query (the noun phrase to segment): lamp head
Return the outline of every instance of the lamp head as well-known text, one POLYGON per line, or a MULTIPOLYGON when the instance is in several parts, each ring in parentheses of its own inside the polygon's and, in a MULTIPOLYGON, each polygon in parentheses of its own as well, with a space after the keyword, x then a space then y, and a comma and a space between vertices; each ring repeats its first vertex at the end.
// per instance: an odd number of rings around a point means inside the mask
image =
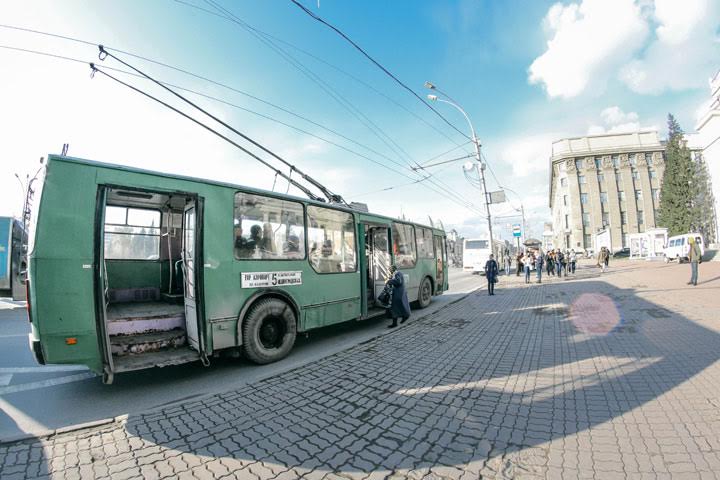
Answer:
POLYGON ((475 165, 473 162, 469 161, 468 161, 464 163, 463 168, 465 171, 469 171, 473 170, 475 165))
POLYGON ((428 100, 433 101, 437 101, 438 98, 437 95, 428 94, 427 96, 428 100))
POLYGON ((427 80, 424 84, 425 87, 429 89, 434 89, 436 88, 435 85, 428 81, 427 80))

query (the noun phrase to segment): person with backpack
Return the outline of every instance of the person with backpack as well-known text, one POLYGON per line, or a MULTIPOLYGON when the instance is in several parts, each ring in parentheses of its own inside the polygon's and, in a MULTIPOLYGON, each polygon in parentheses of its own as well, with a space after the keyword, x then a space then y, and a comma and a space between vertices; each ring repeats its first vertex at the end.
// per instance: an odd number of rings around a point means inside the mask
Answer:
POLYGON ((693 237, 689 237, 688 242, 689 244, 688 259, 691 266, 691 278, 687 285, 691 284, 695 286, 697 285, 698 275, 698 264, 702 262, 702 258, 701 251, 697 243, 693 237))
POLYGON ((562 250, 558 249, 556 251, 557 277, 562 277, 564 271, 567 278, 566 263, 566 258, 562 250))

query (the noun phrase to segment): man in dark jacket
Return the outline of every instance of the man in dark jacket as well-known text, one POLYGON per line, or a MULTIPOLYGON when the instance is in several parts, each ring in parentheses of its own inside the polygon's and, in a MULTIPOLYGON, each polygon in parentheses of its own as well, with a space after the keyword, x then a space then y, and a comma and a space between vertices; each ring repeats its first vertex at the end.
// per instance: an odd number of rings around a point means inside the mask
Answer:
POLYGON ((392 324, 387 328, 396 328, 400 317, 400 323, 404 323, 410 316, 410 308, 403 274, 397 270, 397 266, 393 264, 390 268, 390 276, 386 283, 393 287, 392 298, 390 306, 388 310, 388 314, 392 319, 392 324))
POLYGON ((489 295, 494 295, 494 284, 498 281, 499 269, 498 264, 491 253, 488 260, 485 265, 485 271, 486 277, 488 284, 488 289, 489 295))

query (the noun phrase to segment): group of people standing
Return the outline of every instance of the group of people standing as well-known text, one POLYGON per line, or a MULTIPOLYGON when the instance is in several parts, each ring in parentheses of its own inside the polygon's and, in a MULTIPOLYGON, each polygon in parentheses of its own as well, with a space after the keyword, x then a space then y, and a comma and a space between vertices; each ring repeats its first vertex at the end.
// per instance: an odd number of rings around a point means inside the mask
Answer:
POLYGON ((548 276, 567 277, 570 273, 575 274, 577 261, 577 253, 573 250, 563 252, 560 248, 544 253, 540 250, 537 251, 519 252, 516 258, 517 267, 516 276, 519 276, 521 270, 525 272, 525 282, 530 284, 531 270, 536 270, 537 283, 541 283, 542 279, 542 273, 544 268, 548 276))

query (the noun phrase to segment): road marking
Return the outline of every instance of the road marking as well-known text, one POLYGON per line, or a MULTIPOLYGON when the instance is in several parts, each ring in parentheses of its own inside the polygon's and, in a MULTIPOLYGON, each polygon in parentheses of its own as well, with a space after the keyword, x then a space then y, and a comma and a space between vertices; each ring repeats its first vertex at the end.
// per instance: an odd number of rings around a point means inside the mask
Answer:
POLYGON ((9 374, 32 373, 50 373, 59 372, 82 371, 88 371, 87 367, 83 365, 53 365, 49 366, 16 367, 0 367, 0 374, 9 374))
POLYGON ((3 374, 5 375, 0 375, 0 386, 4 386, 9 385, 10 382, 12 378, 12 374, 3 374))
POLYGON ((27 334, 9 334, 7 335, 0 335, 0 338, 11 338, 26 337, 29 335, 27 334))
POLYGON ((35 390, 54 386, 69 383, 85 380, 91 378, 97 377, 96 373, 90 372, 83 373, 34 382, 22 384, 0 387, 0 396, 24 391, 35 390))

